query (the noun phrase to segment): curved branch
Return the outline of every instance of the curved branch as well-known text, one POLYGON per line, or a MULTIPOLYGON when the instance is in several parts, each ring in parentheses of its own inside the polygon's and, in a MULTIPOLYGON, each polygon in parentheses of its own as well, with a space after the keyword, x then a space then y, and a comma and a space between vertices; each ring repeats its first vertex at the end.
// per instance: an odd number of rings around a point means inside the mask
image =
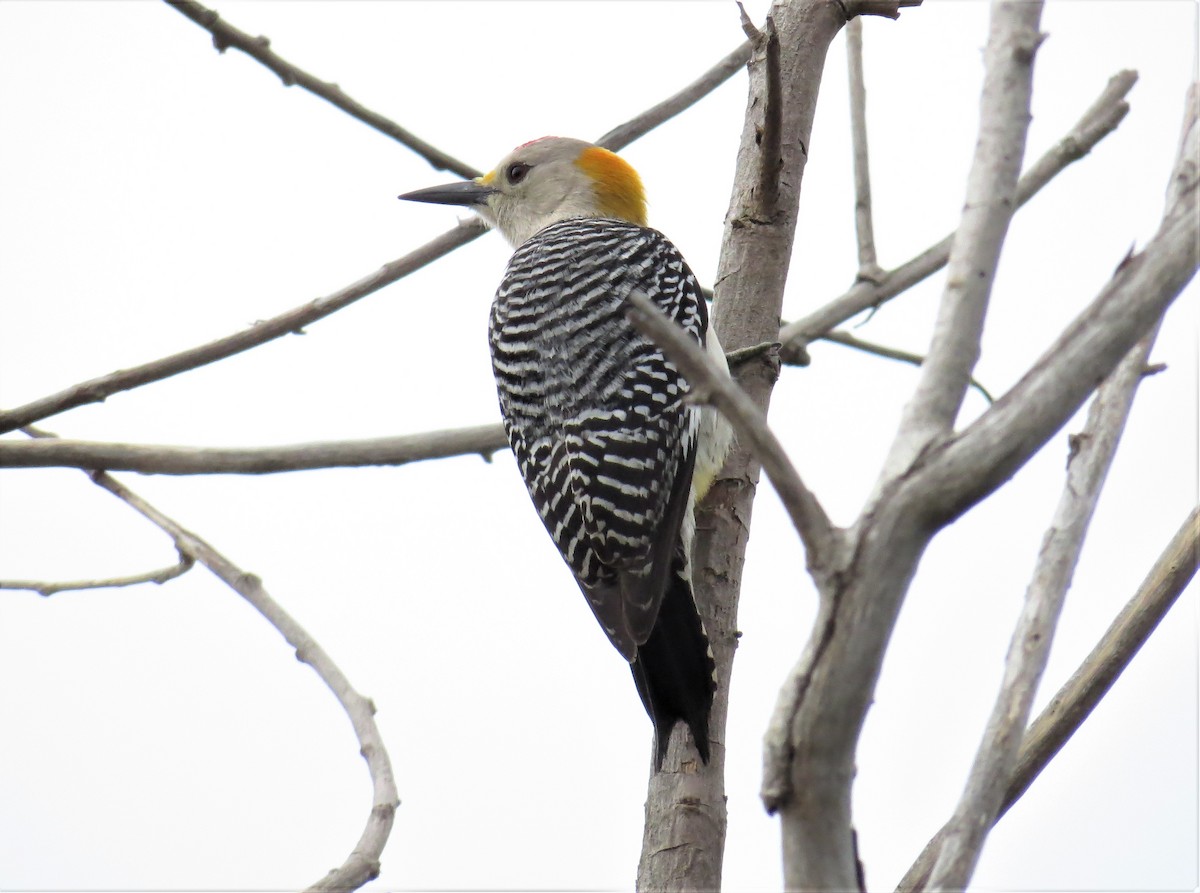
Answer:
POLYGON ((334 694, 350 719, 368 767, 373 787, 372 807, 360 839, 344 863, 307 890, 313 891, 353 890, 379 875, 379 857, 390 833, 399 802, 390 761, 374 718, 375 704, 355 691, 340 669, 314 639, 269 595, 258 577, 242 570, 207 542, 162 513, 108 474, 101 472, 91 476, 94 482, 125 502, 173 538, 181 550, 195 559, 244 598, 272 624, 295 650, 297 659, 310 665, 334 694))
POLYGON ((162 584, 183 575, 193 567, 195 562, 193 557, 180 550, 177 562, 164 568, 126 576, 89 580, 57 582, 26 580, 0 580, 0 590, 25 590, 34 591, 45 598, 60 592, 125 587, 149 583, 162 584))

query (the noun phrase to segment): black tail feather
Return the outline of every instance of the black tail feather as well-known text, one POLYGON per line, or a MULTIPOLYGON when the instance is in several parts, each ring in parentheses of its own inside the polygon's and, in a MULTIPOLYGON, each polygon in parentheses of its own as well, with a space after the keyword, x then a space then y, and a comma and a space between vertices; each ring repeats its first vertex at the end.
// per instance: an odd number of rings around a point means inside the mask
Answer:
POLYGON ((655 624, 647 641, 638 648, 638 654, 631 666, 638 692, 655 728, 655 771, 661 770, 672 730, 678 721, 686 722, 703 762, 707 764, 710 756, 708 733, 709 715, 715 690, 715 665, 689 583, 675 569, 671 574, 655 624))

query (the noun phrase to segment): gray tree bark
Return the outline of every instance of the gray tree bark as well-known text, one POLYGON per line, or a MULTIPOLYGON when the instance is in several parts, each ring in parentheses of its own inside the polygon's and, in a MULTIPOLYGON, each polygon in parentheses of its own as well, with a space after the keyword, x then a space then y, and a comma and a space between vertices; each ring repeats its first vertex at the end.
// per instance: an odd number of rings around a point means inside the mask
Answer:
MULTIPOLYGON (((826 54, 832 40, 852 16, 860 14, 898 15, 899 2, 847 4, 836 0, 799 0, 774 3, 762 33, 752 34, 755 46, 749 66, 749 97, 715 288, 714 325, 726 350, 775 341, 794 240, 802 179, 826 54)), ((737 641, 737 610, 743 563, 760 469, 758 459, 743 445, 738 445, 697 516, 694 581, 717 662, 718 688, 710 721, 712 761, 706 766, 680 760, 682 751, 673 739, 662 772, 650 777, 643 845, 637 880, 638 890, 719 890, 726 828, 724 769, 729 687, 737 641)), ((735 379, 764 414, 778 373, 778 357, 769 353, 736 367, 735 379)))

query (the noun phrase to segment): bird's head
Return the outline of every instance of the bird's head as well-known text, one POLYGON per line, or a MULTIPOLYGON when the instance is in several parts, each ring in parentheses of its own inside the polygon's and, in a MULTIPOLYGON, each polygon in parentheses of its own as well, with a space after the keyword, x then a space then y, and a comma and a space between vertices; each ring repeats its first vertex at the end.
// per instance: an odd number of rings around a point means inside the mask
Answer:
POLYGON ((496 227, 515 248, 553 222, 574 217, 609 217, 645 226, 646 208, 643 186, 636 171, 615 153, 581 140, 559 137, 544 137, 517 147, 490 172, 474 180, 421 189, 398 196, 404 200, 467 206, 478 213, 489 225, 496 227))

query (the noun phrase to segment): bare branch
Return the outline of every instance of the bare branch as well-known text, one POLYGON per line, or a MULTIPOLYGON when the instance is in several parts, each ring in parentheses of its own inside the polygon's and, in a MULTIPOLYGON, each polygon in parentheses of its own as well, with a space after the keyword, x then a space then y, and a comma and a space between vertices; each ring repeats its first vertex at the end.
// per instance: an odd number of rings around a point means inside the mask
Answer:
POLYGON ((1021 615, 1010 644, 1001 688, 959 805, 946 827, 941 850, 932 867, 931 889, 964 889, 974 871, 988 831, 996 821, 1017 758, 1034 697, 1048 659, 1057 624, 1099 496, 1121 437, 1157 331, 1157 326, 1130 351, 1097 392, 1082 433, 1071 437, 1065 486, 1043 541, 1021 615))
POLYGON ((100 472, 91 475, 94 482, 125 502, 173 538, 181 550, 203 565, 244 598, 272 624, 295 650, 297 659, 310 665, 335 695, 350 719, 360 745, 360 751, 367 763, 373 787, 372 807, 364 830, 353 851, 343 864, 307 890, 314 891, 353 890, 379 875, 379 857, 390 833, 399 802, 390 761, 374 718, 375 704, 355 691, 343 673, 320 646, 267 592, 258 577, 242 570, 207 542, 162 513, 107 473, 100 472))
POLYGON ((729 376, 719 369, 705 353, 644 294, 634 292, 629 295, 628 317, 641 332, 660 346, 689 382, 691 400, 715 406, 732 423, 741 443, 748 445, 759 460, 779 495, 806 549, 809 565, 816 567, 821 565, 838 534, 820 504, 800 478, 782 446, 768 426, 763 414, 729 376))
POLYGON ((1000 813, 1004 814, 1028 788, 1036 777, 1080 726, 1126 668, 1195 575, 1200 564, 1200 508, 1194 508, 1162 553, 1132 599, 1122 610, 1093 650, 1031 725, 1025 737, 1000 813))
MULTIPOLYGON (((975 474, 988 479, 989 468, 950 466, 941 455, 954 451, 947 406, 957 411, 978 343, 978 325, 985 300, 969 301, 971 288, 951 278, 951 287, 962 290, 958 300, 950 300, 941 334, 945 340, 956 333, 975 347, 961 358, 948 348, 941 364, 957 392, 942 391, 952 399, 928 401, 922 412, 930 434, 946 439, 922 454, 902 475, 887 474, 863 513, 847 532, 846 563, 816 582, 832 616, 820 615, 799 664, 784 684, 765 744, 763 800, 782 815, 786 885, 806 889, 847 889, 856 883, 850 807, 855 750, 898 613, 921 556, 937 531, 960 513, 967 503, 954 501, 955 487, 972 490, 975 474)), ((1060 353, 1054 361, 1071 367, 1065 389, 1060 378, 1038 396, 1056 406, 1035 411, 1054 415, 1058 427, 1169 305, 1194 267, 1196 215, 1193 210, 1188 221, 1170 222, 1142 256, 1134 258, 1118 273, 1128 307, 1118 307, 1115 299, 1089 321, 1094 329, 1080 339, 1093 341, 1091 351, 1080 347, 1071 358, 1060 353)), ((989 452, 997 470, 987 492, 1013 473, 1057 428, 1047 427, 1033 444, 1026 429, 1015 442, 999 443, 1010 432, 997 425, 973 445, 981 452, 989 452)), ((1038 35, 1027 19, 1032 7, 1016 8, 999 2, 993 18, 1013 20, 1024 39, 992 68, 1028 68, 1038 35)), ((1013 109, 1012 98, 991 96, 997 107, 1013 109)), ((1028 90, 995 88, 990 92, 1025 94, 1028 90)), ((1022 131, 1026 121, 1000 117, 1022 131)), ((1010 415, 1006 421, 1020 431, 1019 420, 1010 415)), ((995 416, 1003 398, 984 417, 995 416)), ((984 132, 981 144, 993 138, 984 132)))
MULTIPOLYGON (((1200 151, 1200 85, 1193 84, 1188 92, 1178 159, 1170 182, 1163 222, 1144 252, 1121 262, 1108 286, 1013 389, 960 437, 952 440, 945 455, 930 461, 937 484, 918 472, 909 482, 929 497, 956 500, 947 517, 953 517, 1007 479, 1082 402, 1096 377, 1109 373, 1104 365, 1116 349, 1132 350, 1114 379, 1109 398, 1099 394, 1092 413, 1105 412, 1110 418, 1123 417, 1134 386, 1144 374, 1147 348, 1166 308, 1200 266, 1200 223, 1196 222, 1200 171, 1195 160, 1200 151), (982 464, 951 458, 966 439, 982 464), (1142 346, 1132 351, 1133 342, 1149 327, 1142 346), (995 427, 998 417, 1004 417, 1003 427, 995 427), (947 483, 950 493, 936 492, 947 483)), ((1131 632, 1128 607, 1070 683, 1055 698, 1067 698, 1072 708, 1064 718, 1048 710, 1037 722, 1038 734, 1028 733, 1012 777, 999 764, 994 782, 1008 785, 1002 804, 975 816, 975 834, 983 834, 1015 800, 1084 719, 1163 615, 1178 594, 1159 584, 1155 613, 1131 632), (1122 638, 1120 667, 1099 667, 1100 662, 1112 663, 1113 640, 1122 638)), ((963 853, 959 823, 951 822, 932 839, 901 883, 901 890, 922 890, 939 862, 944 873, 958 857, 939 858, 946 846, 963 853)), ((1073 447, 1084 455, 1082 479, 1067 480, 1086 494, 1087 478, 1097 473, 1086 453, 1097 439, 1096 457, 1102 457, 1107 446, 1099 434, 1089 434, 1089 440, 1074 440, 1073 447)), ((1181 589, 1195 572, 1195 557, 1178 559, 1187 537, 1182 529, 1170 548, 1182 570, 1169 576, 1181 589)), ((1059 560, 1070 561, 1070 538, 1081 535, 1063 521, 1068 552, 1059 560)), ((1064 564, 1056 572, 1069 580, 1071 567, 1064 564)), ((944 876, 932 880, 934 886, 943 885, 944 876)), ((994 789, 985 796, 994 801, 998 795, 994 789)), ((1069 492, 1063 500, 1079 498, 1069 492)), ((1185 525, 1194 541, 1195 530, 1185 525)))
POLYGON ((730 369, 754 359, 775 354, 781 346, 778 342, 761 342, 763 343, 748 346, 727 352, 725 356, 727 364, 730 369))
MULTIPOLYGON (((806 860, 826 863, 829 848, 841 846, 843 864, 837 886, 851 886, 852 852, 849 818, 850 784, 854 774, 853 754, 901 604, 921 556, 937 531, 1007 479, 1066 422, 1099 381, 1103 379, 1160 316, 1196 270, 1200 235, 1195 166, 1179 165, 1165 222, 1142 254, 1127 260, 1099 296, 1018 385, 961 434, 933 447, 904 475, 885 483, 847 534, 849 563, 817 585, 831 590, 821 603, 836 605, 835 616, 817 625, 803 659, 780 693, 780 708, 792 705, 791 713, 772 723, 766 746, 763 801, 779 810, 784 820, 785 861, 789 839, 802 869, 806 860), (842 825, 834 830, 821 817, 833 814, 842 825), (802 698, 792 696, 803 673, 802 698)), ((1184 155, 1194 159, 1199 135, 1194 127, 1184 155)))
MULTIPOLYGON (((407 275, 482 235, 487 230, 481 222, 465 221, 404 256, 387 264, 377 272, 326 297, 300 306, 235 334, 138 366, 86 381, 12 410, 0 411, 0 433, 4 433, 79 406, 102 401, 113 394, 134 388, 226 358, 302 328, 407 275)), ((610 148, 620 148, 668 118, 681 112, 721 84, 740 67, 744 46, 734 51, 700 79, 681 92, 605 135, 601 140, 610 148)))
MULTIPOLYGON (((763 150, 769 74, 766 46, 756 50, 749 66, 749 92, 717 276, 711 321, 726 350, 776 341, 781 304, 794 240, 798 205, 818 92, 828 47, 847 19, 847 9, 837 0, 779 0, 770 9, 777 36, 782 129, 777 199, 771 216, 763 218, 757 189, 763 165, 776 165, 763 150)), ((717 688, 710 719, 711 738, 718 744, 724 740, 731 674, 737 639, 737 610, 747 536, 760 469, 756 454, 744 443, 736 448, 697 513, 693 581, 717 663, 717 688)), ((664 772, 653 776, 648 794, 645 829, 636 885, 643 890, 720 889, 720 856, 727 817, 724 778, 724 747, 715 746, 711 762, 693 772, 664 772)), ((740 364, 733 373, 759 413, 765 413, 779 368, 773 356, 740 364)), ((847 885, 854 883, 853 856, 837 848, 829 851, 830 863, 850 864, 847 885)), ((824 820, 836 824, 840 818, 831 811, 824 820)), ((800 887, 789 875, 784 883, 800 887)))
POLYGON ((1128 113, 1129 107, 1124 98, 1139 79, 1136 71, 1124 70, 1112 75, 1101 93, 1068 134, 1025 171, 1018 187, 1018 203, 1023 204, 1068 165, 1086 156, 1098 142, 1114 130, 1128 113))
MULTIPOLYGON (((198 447, 152 444, 112 443, 56 438, 27 441, 0 440, 0 467, 42 468, 69 467, 91 470, 128 471, 144 474, 187 475, 222 474, 267 474, 340 467, 397 466, 414 462, 471 455, 490 459, 491 454, 508 448, 508 442, 499 423, 478 426, 351 441, 328 441, 258 447, 198 447)), ((917 366, 924 360, 920 355, 869 342, 841 330, 826 334, 821 339, 917 366)), ((727 362, 732 367, 779 349, 779 342, 766 342, 727 352, 727 362)), ((972 377, 971 384, 991 403, 991 394, 972 377)))
POLYGON ((611 130, 596 140, 596 144, 614 151, 620 150, 664 122, 685 110, 710 93, 744 67, 750 56, 751 46, 748 40, 738 46, 711 69, 687 87, 632 119, 611 130))
POLYGON ((9 411, 0 411, 0 434, 79 406, 102 401, 113 394, 134 388, 235 355, 285 335, 297 332, 307 325, 325 317, 390 284, 483 234, 486 230, 480 222, 463 222, 410 253, 385 265, 376 272, 329 295, 304 304, 228 336, 154 361, 86 381, 9 411))
POLYGON ((853 150, 853 165, 855 185, 855 218, 858 253, 858 279, 877 283, 884 273, 877 260, 873 229, 866 116, 866 94, 863 67, 862 18, 856 17, 848 23, 846 30, 851 130, 853 150))
POLYGON ((319 442, 256 448, 221 448, 109 443, 56 439, 19 442, 0 440, 0 467, 75 467, 88 470, 133 471, 145 474, 263 474, 323 468, 397 465, 426 460, 473 454, 486 457, 509 446, 500 424, 485 425, 355 441, 319 442))
MULTIPOLYGON (((1027 730, 1000 809, 993 822, 998 821, 1025 792, 1049 762, 1083 724, 1096 706, 1132 661, 1200 568, 1200 506, 1192 510, 1159 557, 1139 589, 1114 620, 1099 642, 1027 730)), ((926 888, 932 867, 949 829, 945 825, 929 842, 897 887, 898 893, 915 893, 926 888)))
MULTIPOLYGON (((908 352, 860 339, 852 334, 843 330, 835 330, 820 336, 820 340, 828 341, 850 347, 879 356, 919 366, 925 361, 925 357, 919 354, 908 352)), ((972 376, 969 380, 970 386, 975 388, 990 404, 994 402, 994 398, 989 391, 972 376)), ((0 465, 3 464, 2 446, 0 446, 0 465)))
POLYGON ((922 468, 905 483, 921 489, 922 501, 942 522, 957 516, 998 487, 1070 418, 1096 386, 1159 319, 1200 267, 1200 170, 1194 160, 1200 153, 1200 120, 1196 117, 1197 90, 1188 93, 1187 129, 1172 180, 1162 224, 1141 253, 1126 258, 1094 301, 1073 321, 1015 386, 970 426, 934 449, 922 468))
POLYGON ((362 105, 344 93, 337 84, 322 81, 279 56, 270 49, 270 41, 264 36, 253 37, 221 19, 216 12, 192 0, 165 0, 169 5, 212 34, 214 47, 223 54, 230 46, 242 51, 275 73, 286 87, 298 85, 360 121, 407 147, 429 162, 435 169, 451 171, 467 179, 478 177, 482 172, 431 145, 384 116, 362 105))
POLYGON ((915 391, 902 416, 900 428, 882 472, 885 479, 901 474, 927 445, 950 430, 959 411, 972 370, 978 358, 984 318, 1003 241, 1016 206, 1016 192, 1029 122, 1034 55, 1044 36, 1038 32, 1042 3, 1001 0, 992 7, 985 61, 985 76, 981 102, 979 139, 968 180, 965 207, 948 262, 948 272, 931 345, 915 391))
POLYGON ((107 588, 127 587, 147 583, 163 584, 184 574, 194 566, 194 559, 180 550, 177 562, 164 568, 126 576, 87 580, 59 582, 24 580, 0 580, 0 590, 30 590, 46 597, 62 592, 107 588))
MULTIPOLYGON (((947 263, 955 234, 951 234, 907 262, 884 274, 878 282, 859 281, 844 294, 806 316, 783 327, 777 338, 784 346, 780 355, 785 362, 791 362, 807 343, 819 337, 863 311, 880 306, 939 270, 947 263)), ((1064 169, 1090 152, 1099 141, 1115 130, 1130 109, 1124 98, 1137 80, 1136 72, 1124 71, 1112 77, 1099 97, 1067 134, 1038 160, 1022 177, 1017 188, 1017 205, 1022 206, 1064 169)))
POLYGON ((872 15, 895 19, 899 18, 901 8, 921 6, 922 0, 843 0, 846 11, 847 18, 852 19, 857 16, 872 15))

